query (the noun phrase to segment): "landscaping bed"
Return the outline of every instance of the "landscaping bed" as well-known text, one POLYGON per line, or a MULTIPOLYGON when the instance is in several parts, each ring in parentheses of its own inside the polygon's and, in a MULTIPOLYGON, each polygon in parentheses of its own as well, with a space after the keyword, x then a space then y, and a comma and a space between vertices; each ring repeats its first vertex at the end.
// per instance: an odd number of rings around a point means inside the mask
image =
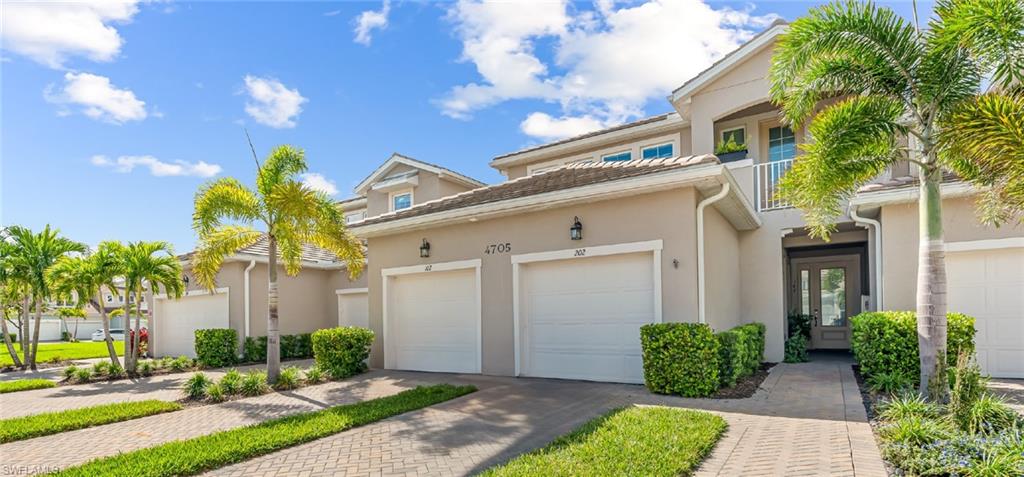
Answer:
POLYGON ((68 468, 54 474, 62 476, 129 475, 139 477, 156 477, 193 475, 294 446, 393 416, 449 400, 476 391, 474 387, 441 384, 407 390, 395 395, 272 420, 257 424, 98 459, 79 466, 68 468))
POLYGON ((763 382, 769 375, 771 369, 778 363, 765 362, 760 364, 759 368, 753 374, 740 378, 734 386, 721 388, 709 397, 712 399, 742 399, 752 397, 760 387, 763 382))
MULTIPOLYGON (((109 353, 105 342, 79 341, 81 342, 40 343, 38 347, 37 368, 43 369, 63 366, 77 360, 95 358, 109 357, 109 353)), ((5 349, 0 355, 0 372, 16 371, 21 369, 13 366, 13 361, 5 349)), ((114 341, 115 351, 120 357, 124 352, 124 341, 114 341)), ((21 351, 20 343, 14 346, 20 357, 21 351)))
POLYGON ((638 406, 617 409, 588 422, 572 432, 557 439, 545 447, 515 458, 506 463, 490 469, 481 475, 490 477, 533 476, 537 475, 560 476, 592 475, 599 476, 670 476, 687 475, 697 468, 726 430, 727 424, 721 417, 706 412, 658 406, 638 406))

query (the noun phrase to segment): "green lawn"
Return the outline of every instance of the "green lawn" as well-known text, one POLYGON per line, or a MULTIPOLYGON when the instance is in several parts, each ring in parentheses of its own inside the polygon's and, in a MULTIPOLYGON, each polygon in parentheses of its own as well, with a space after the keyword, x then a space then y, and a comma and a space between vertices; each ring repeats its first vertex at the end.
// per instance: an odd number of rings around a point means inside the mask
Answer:
MULTIPOLYGON (((37 363, 43 363, 55 360, 60 361, 104 357, 109 356, 105 342, 80 341, 75 343, 66 342, 52 343, 39 343, 37 363)), ((11 357, 4 346, 0 342, 0 366, 8 366, 13 364, 11 357)), ((124 341, 115 341, 114 346, 119 356, 124 354, 124 341)), ((16 343, 15 348, 19 354, 19 358, 23 359, 20 345, 16 343)))
POLYGON ((242 461, 341 432, 345 430, 452 399, 476 391, 474 386, 455 386, 442 384, 406 390, 395 395, 272 420, 257 424, 98 459, 52 474, 62 476, 113 476, 156 477, 193 475, 242 461))
POLYGON ((138 418, 161 413, 180 410, 182 406, 176 403, 154 400, 129 402, 101 405, 63 411, 38 414, 15 418, 0 420, 0 443, 5 443, 95 426, 138 418))
POLYGON ((560 437, 544 448, 518 457, 504 464, 488 470, 483 475, 489 477, 531 476, 668 476, 689 475, 712 449, 727 427, 726 423, 721 417, 705 412, 665 407, 629 407, 615 410, 591 421, 570 433, 560 437))
POLYGON ((0 394, 36 389, 49 388, 56 386, 56 383, 48 379, 22 379, 18 380, 0 382, 0 394))

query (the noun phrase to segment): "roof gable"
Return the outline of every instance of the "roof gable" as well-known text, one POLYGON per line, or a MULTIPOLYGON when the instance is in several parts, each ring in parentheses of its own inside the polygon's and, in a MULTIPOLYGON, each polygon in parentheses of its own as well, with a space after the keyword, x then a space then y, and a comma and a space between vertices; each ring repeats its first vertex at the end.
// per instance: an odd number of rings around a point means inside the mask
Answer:
POLYGON ((367 177, 356 186, 355 191, 357 195, 364 196, 370 187, 376 182, 386 177, 395 166, 402 164, 415 169, 427 171, 438 175, 449 180, 466 185, 471 188, 481 187, 485 185, 483 182, 477 180, 443 167, 433 164, 417 160, 394 152, 389 159, 382 164, 367 177))

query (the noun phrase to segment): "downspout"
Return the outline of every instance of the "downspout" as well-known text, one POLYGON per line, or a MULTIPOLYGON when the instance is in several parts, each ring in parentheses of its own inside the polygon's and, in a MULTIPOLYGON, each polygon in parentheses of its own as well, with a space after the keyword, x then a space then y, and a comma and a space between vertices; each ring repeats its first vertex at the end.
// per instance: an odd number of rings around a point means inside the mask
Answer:
POLYGON ((877 220, 864 217, 858 215, 858 211, 856 206, 851 206, 849 210, 849 215, 856 223, 868 226, 873 230, 875 247, 874 251, 876 295, 875 300, 876 311, 884 310, 883 299, 882 246, 881 223, 877 220))
POLYGON ((730 183, 726 182, 718 193, 701 201, 698 205, 696 210, 697 220, 697 257, 698 291, 698 323, 706 323, 705 308, 706 310, 704 247, 704 209, 708 206, 720 200, 726 196, 730 189, 730 183))
POLYGON ((247 338, 250 336, 250 273, 256 264, 256 260, 251 260, 250 264, 244 269, 244 286, 243 284, 244 292, 244 337, 247 338))

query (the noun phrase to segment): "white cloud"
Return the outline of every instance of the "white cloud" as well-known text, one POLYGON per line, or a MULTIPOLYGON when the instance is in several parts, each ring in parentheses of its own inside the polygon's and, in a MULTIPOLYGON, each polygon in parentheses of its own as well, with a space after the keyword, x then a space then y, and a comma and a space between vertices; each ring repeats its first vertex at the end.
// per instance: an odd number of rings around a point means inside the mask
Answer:
POLYGON ((304 185, 314 190, 320 191, 330 196, 336 195, 338 192, 335 182, 328 179, 320 173, 303 173, 300 176, 304 185))
POLYGON ((530 99, 557 103, 561 111, 557 119, 548 114, 530 114, 521 125, 523 132, 535 138, 556 139, 627 121, 644 115, 643 107, 648 100, 660 98, 748 39, 775 19, 775 15, 755 16, 749 12, 723 8, 715 9, 699 0, 652 0, 642 3, 628 2, 621 6, 610 0, 598 0, 594 10, 578 11, 570 2, 489 3, 478 0, 460 0, 447 13, 463 45, 462 60, 472 62, 481 77, 479 81, 456 86, 437 102, 443 113, 454 118, 469 119, 475 111, 509 100, 530 99), (535 50, 540 47, 551 47, 552 60, 544 62, 535 50))
POLYGON ((148 115, 144 101, 138 99, 131 90, 118 88, 111 83, 109 78, 88 73, 69 73, 64 76, 65 83, 58 91, 53 84, 46 88, 43 95, 49 102, 60 105, 62 109, 58 111, 58 115, 65 116, 71 114, 70 108, 76 106, 80 108, 81 113, 91 118, 117 124, 122 124, 128 121, 137 121, 145 119, 148 115))
POLYGON ((297 89, 289 89, 278 80, 270 78, 263 78, 247 75, 244 79, 246 91, 250 98, 245 107, 245 111, 257 122, 274 128, 292 128, 296 126, 295 120, 302 110, 302 104, 309 101, 301 95, 297 89))
POLYGON ((4 3, 1 28, 3 48, 25 56, 50 67, 61 68, 68 57, 81 56, 94 61, 111 61, 118 55, 124 41, 112 24, 129 22, 138 11, 137 1, 107 1, 43 2, 16 1, 4 3))
POLYGON ((370 10, 364 11, 354 19, 355 26, 354 31, 355 34, 354 41, 364 45, 369 46, 372 40, 371 33, 376 29, 383 29, 387 27, 390 10, 390 0, 384 0, 380 11, 370 10))
POLYGON ((339 15, 341 12, 341 10, 332 10, 323 13, 323 16, 331 17, 339 15))
POLYGON ((110 168, 119 173, 130 173, 138 166, 147 167, 151 175, 160 177, 167 176, 191 176, 207 178, 219 174, 222 170, 221 166, 203 161, 192 163, 186 161, 178 160, 168 163, 149 155, 135 156, 119 156, 115 160, 102 155, 96 155, 89 158, 92 164, 99 167, 110 168))

